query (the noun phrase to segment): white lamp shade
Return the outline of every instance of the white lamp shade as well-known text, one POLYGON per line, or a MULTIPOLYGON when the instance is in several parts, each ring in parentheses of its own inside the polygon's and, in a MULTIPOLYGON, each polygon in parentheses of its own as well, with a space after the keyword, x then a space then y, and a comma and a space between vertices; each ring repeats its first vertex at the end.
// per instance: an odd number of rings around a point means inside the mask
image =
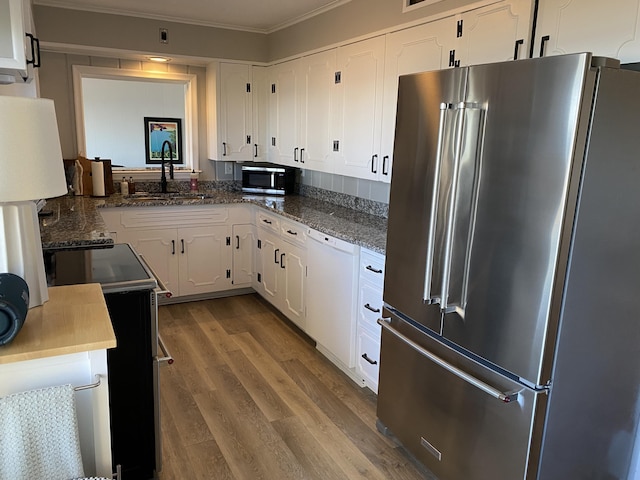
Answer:
POLYGON ((67 189, 54 104, 53 100, 47 99, 4 96, 0 96, 0 202, 15 202, 56 197, 67 193, 67 189))

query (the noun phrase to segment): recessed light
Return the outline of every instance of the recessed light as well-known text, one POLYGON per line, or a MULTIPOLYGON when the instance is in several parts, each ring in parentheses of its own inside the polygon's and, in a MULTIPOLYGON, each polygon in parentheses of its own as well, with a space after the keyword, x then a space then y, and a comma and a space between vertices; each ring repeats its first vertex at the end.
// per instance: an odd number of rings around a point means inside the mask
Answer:
POLYGON ((167 57, 158 56, 154 56, 152 57, 148 57, 148 60, 155 62, 161 63, 165 63, 170 61, 171 59, 167 57))

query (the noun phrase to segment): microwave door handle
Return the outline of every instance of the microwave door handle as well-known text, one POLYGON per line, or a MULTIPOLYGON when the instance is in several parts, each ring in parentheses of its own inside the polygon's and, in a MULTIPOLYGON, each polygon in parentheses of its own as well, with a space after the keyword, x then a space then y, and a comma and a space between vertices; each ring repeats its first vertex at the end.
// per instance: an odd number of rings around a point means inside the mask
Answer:
POLYGON ((275 172, 271 172, 270 177, 270 187, 271 189, 275 189, 276 187, 276 174, 275 172))
POLYGON ((447 111, 451 106, 447 103, 440 103, 440 112, 437 143, 436 160, 432 193, 429 228, 428 233, 424 287, 423 302, 428 304, 437 303, 440 299, 433 299, 431 290, 433 270, 435 243, 436 224, 438 208, 438 201, 441 169, 443 158, 445 127, 447 111))

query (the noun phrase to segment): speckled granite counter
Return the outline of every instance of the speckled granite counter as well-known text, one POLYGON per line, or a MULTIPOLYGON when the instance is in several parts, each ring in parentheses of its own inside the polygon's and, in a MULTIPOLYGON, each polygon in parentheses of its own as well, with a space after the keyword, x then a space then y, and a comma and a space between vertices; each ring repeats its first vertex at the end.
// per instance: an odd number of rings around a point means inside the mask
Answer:
POLYGON ((74 248, 99 245, 107 246, 113 242, 99 213, 99 208, 108 207, 127 207, 248 203, 258 206, 304 224, 322 232, 380 253, 385 253, 387 220, 383 218, 307 197, 292 195, 284 197, 265 197, 225 191, 209 191, 196 198, 192 196, 161 198, 151 195, 147 198, 131 198, 117 194, 103 198, 73 197, 62 197, 48 201, 46 209, 52 210, 54 214, 41 220, 41 235, 44 249, 61 248, 74 248))
POLYGON ((65 196, 48 200, 42 211, 50 211, 51 215, 40 218, 40 230, 43 249, 47 250, 52 249, 79 248, 114 245, 102 218, 96 208, 96 200, 88 197, 71 197, 65 196))

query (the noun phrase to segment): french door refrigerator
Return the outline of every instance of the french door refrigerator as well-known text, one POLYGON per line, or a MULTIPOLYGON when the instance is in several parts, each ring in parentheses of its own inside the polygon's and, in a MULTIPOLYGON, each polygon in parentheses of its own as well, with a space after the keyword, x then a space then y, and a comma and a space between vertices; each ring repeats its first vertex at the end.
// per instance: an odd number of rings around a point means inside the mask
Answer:
POLYGON ((392 435, 441 480, 506 479, 629 479, 638 477, 640 398, 640 74, 620 69, 618 62, 587 53, 475 66, 400 77, 387 241, 378 407, 378 429, 392 435))

